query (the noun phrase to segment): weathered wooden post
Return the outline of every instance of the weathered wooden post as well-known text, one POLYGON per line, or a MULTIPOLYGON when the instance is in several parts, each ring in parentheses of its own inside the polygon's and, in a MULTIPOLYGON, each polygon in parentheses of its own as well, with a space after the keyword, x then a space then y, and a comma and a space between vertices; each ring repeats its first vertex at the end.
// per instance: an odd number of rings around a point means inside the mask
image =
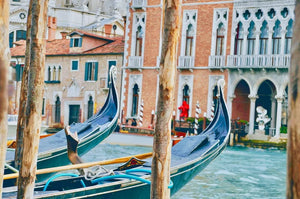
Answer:
POLYGON ((170 169, 171 147, 171 121, 174 98, 174 90, 176 70, 177 52, 177 45, 179 38, 179 33, 181 25, 181 0, 164 0, 162 8, 163 16, 162 32, 163 31, 161 58, 160 63, 159 86, 158 106, 157 111, 157 117, 153 145, 153 152, 151 184, 151 199, 166 199, 170 198, 170 190, 168 186, 170 182, 170 169))
POLYGON ((0 56, 0 103, 0 159, 0 198, 2 198, 2 189, 3 183, 2 179, 3 179, 5 161, 6 153, 7 131, 7 121, 8 99, 8 93, 7 89, 8 85, 8 70, 10 58, 9 39, 9 1, 5 0, 0 0, 0 56))
POLYGON ((299 68, 300 62, 300 0, 297 0, 295 10, 295 18, 293 35, 291 52, 292 54, 292 58, 291 65, 289 73, 290 73, 289 96, 289 115, 288 132, 287 169, 287 195, 286 195, 288 199, 299 199, 300 197, 300 142, 300 122, 299 124, 300 116, 300 66, 299 68))
POLYGON ((37 157, 38 152, 42 107, 42 102, 44 87, 44 76, 45 54, 45 39, 47 15, 48 4, 48 0, 31 0, 30 3, 32 7, 31 12, 32 15, 30 35, 30 64, 28 76, 28 90, 26 106, 26 113, 23 143, 23 150, 21 150, 21 160, 22 160, 19 174, 18 185, 18 198, 33 198, 34 184, 35 180, 37 157))
POLYGON ((26 44, 25 59, 25 64, 23 73, 22 78, 21 88, 20 95, 19 104, 18 119, 16 136, 16 140, 17 146, 15 152, 15 166, 18 170, 20 168, 21 160, 21 152, 23 149, 23 133, 25 126, 25 122, 26 114, 25 109, 27 100, 28 80, 28 73, 30 61, 30 43, 31 39, 30 35, 31 29, 31 15, 32 17, 31 11, 32 5, 30 4, 29 6, 27 20, 26 44))

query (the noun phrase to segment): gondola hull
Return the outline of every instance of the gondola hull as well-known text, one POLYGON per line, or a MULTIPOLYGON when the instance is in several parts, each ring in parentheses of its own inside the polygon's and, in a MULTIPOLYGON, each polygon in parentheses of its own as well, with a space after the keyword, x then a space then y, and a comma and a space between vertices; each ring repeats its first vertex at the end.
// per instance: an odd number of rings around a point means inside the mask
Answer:
MULTIPOLYGON (((72 132, 78 132, 79 143, 78 146, 78 154, 83 155, 89 151, 96 146, 111 134, 117 126, 119 109, 119 104, 118 97, 116 89, 114 82, 116 77, 114 73, 115 67, 112 67, 110 74, 111 74, 111 83, 110 83, 108 96, 104 105, 100 111, 83 123, 72 124, 70 128, 72 132)), ((64 130, 62 130, 53 135, 48 137, 40 140, 39 151, 37 163, 37 169, 40 169, 54 167, 70 164, 67 153, 67 142, 64 130)), ((15 151, 10 149, 7 152, 6 158, 7 162, 10 166, 14 167, 14 159, 15 151)), ((43 181, 53 174, 46 174, 42 175, 37 175, 37 182, 43 181)), ((6 187, 15 185, 15 180, 5 180, 3 184, 5 188, 6 187)), ((5 167, 5 174, 14 173, 11 169, 5 167)))
MULTIPOLYGON (((149 199, 150 195, 151 165, 152 159, 148 159, 143 164, 133 168, 130 161, 114 170, 114 175, 96 175, 94 179, 87 179, 83 176, 69 177, 62 179, 49 179, 47 183, 40 183, 36 185, 35 192, 35 198, 53 199, 80 198, 121 199, 149 199)), ((227 144, 230 130, 229 117, 221 89, 215 116, 213 120, 201 135, 186 137, 177 144, 172 147, 170 175, 171 181, 170 191, 172 196, 177 192, 198 174, 213 160, 224 150, 227 144)), ((14 196, 14 192, 4 191, 6 197, 14 196)))

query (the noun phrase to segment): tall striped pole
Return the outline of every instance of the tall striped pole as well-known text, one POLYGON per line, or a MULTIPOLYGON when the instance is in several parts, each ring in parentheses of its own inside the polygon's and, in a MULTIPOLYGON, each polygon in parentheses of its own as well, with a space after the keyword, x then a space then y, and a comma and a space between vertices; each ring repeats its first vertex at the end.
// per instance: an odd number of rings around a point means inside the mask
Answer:
POLYGON ((140 106, 139 122, 139 125, 142 126, 143 126, 143 110, 144 104, 143 99, 140 106))
POLYGON ((211 121, 212 121, 215 115, 213 114, 215 114, 214 111, 215 109, 214 108, 215 104, 214 106, 214 101, 212 101, 211 112, 209 119, 211 121))
POLYGON ((199 106, 199 102, 198 100, 196 104, 195 119, 194 130, 194 134, 197 135, 198 133, 199 126, 198 122, 199 116, 201 112, 200 105, 199 106))

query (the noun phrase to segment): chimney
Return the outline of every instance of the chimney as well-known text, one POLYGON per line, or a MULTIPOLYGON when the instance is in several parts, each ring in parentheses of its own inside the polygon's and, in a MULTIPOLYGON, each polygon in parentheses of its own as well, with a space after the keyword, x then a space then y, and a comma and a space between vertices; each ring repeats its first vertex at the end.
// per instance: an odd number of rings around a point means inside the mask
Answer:
POLYGON ((60 32, 62 39, 66 39, 68 32, 63 31, 61 32, 60 32))
POLYGON ((56 35, 57 24, 56 23, 56 17, 54 17, 48 16, 48 39, 49 41, 54 40, 56 39, 55 35, 56 35))
POLYGON ((105 31, 105 35, 108 36, 112 35, 111 34, 112 28, 112 24, 105 24, 104 27, 105 31))

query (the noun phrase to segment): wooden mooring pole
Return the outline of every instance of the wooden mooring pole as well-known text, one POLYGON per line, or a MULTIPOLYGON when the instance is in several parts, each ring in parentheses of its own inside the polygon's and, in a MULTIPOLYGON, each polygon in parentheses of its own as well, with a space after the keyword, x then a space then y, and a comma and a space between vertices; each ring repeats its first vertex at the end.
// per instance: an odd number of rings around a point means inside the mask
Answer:
POLYGON ((7 121, 8 101, 8 93, 7 89, 8 85, 8 70, 10 58, 9 39, 9 1, 5 0, 0 0, 0 199, 2 198, 2 192, 4 169, 6 153, 7 131, 7 121))
POLYGON ((30 60, 30 46, 31 36, 30 38, 31 30, 31 18, 32 14, 31 12, 32 6, 30 3, 28 11, 29 10, 27 18, 27 22, 26 41, 25 62, 22 77, 21 89, 20 94, 19 104, 18 119, 16 137, 16 141, 17 145, 15 151, 15 168, 19 169, 20 168, 22 152, 23 148, 23 140, 24 134, 23 134, 25 126, 26 113, 25 109, 26 109, 27 96, 28 90, 28 75, 30 60))
POLYGON ((168 186, 170 182, 170 171, 171 145, 171 121, 174 99, 174 88, 176 76, 177 50, 177 44, 179 40, 179 33, 181 25, 181 0, 163 0, 162 13, 163 20, 162 30, 163 32, 162 37, 162 50, 160 63, 159 86, 158 106, 153 145, 153 153, 151 182, 151 199, 166 199, 170 198, 170 190, 168 186))
POLYGON ((300 61, 300 0, 297 0, 295 10, 295 18, 293 35, 291 52, 292 56, 291 66, 289 71, 290 75, 289 93, 289 119, 288 128, 287 165, 287 191, 286 195, 288 199, 300 199, 300 122, 299 124, 300 116, 300 61))
POLYGON ((46 39, 45 39, 47 16, 48 0, 30 0, 32 18, 31 19, 30 40, 30 63, 28 77, 28 89, 27 100, 25 109, 26 113, 23 143, 23 149, 21 153, 21 163, 18 182, 18 198, 33 198, 35 177, 36 175, 37 163, 37 159, 39 143, 41 119, 42 107, 42 101, 44 89, 44 72, 45 58, 46 44, 45 46, 46 39))

